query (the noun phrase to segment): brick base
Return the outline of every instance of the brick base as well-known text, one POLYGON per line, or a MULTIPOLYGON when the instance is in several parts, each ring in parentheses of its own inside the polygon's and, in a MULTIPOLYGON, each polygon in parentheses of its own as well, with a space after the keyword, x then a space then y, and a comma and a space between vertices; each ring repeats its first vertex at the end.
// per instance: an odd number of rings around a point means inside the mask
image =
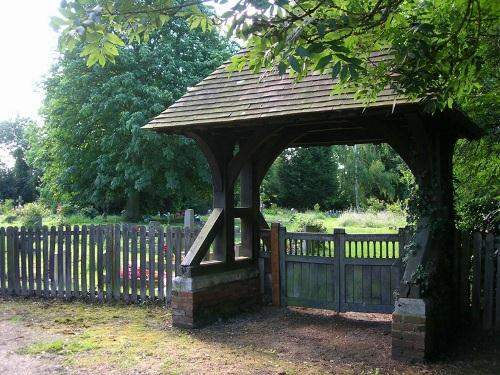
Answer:
POLYGON ((420 299, 400 298, 396 303, 396 307, 392 317, 392 358, 394 359, 415 362, 419 362, 423 361, 429 357, 431 353, 432 347, 429 333, 430 327, 428 316, 429 310, 424 300, 420 299))
POLYGON ((221 318, 225 318, 243 311, 247 311, 260 304, 261 300, 258 274, 253 269, 252 272, 233 271, 221 274, 206 275, 188 279, 177 278, 172 295, 172 314, 174 326, 186 328, 195 328, 208 324, 221 318))

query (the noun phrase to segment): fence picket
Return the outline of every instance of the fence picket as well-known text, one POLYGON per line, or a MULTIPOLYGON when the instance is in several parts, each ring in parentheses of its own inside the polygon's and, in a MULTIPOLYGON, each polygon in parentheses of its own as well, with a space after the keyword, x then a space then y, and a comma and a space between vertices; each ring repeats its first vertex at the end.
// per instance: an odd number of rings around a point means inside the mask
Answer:
POLYGON ((123 245, 123 249, 122 253, 123 259, 122 277, 123 291, 123 300, 128 303, 129 299, 129 225, 125 223, 122 227, 123 245))
POLYGON ((90 225, 89 230, 89 258, 88 262, 89 268, 89 294, 91 302, 95 302, 96 296, 95 276, 96 274, 95 262, 96 262, 95 254, 96 228, 94 225, 90 225))
POLYGON ((7 241, 5 228, 0 228, 0 294, 5 296, 6 292, 6 264, 5 260, 6 254, 6 241, 7 241))
POLYGON ((104 226, 96 226, 97 244, 97 297, 99 302, 103 302, 104 298, 104 226))
POLYGON ((495 316, 495 330, 500 333, 500 245, 500 237, 496 237, 496 248, 497 246, 496 257, 497 270, 496 277, 496 300, 495 307, 496 311, 495 316))
POLYGON ((141 302, 144 303, 146 296, 146 250, 147 252, 146 243, 146 230, 144 226, 139 226, 140 258, 140 292, 141 302))
POLYGON ((64 259, 64 230, 62 225, 59 225, 57 232, 57 270, 56 268, 57 277, 56 278, 58 286, 57 295, 58 298, 63 298, 65 294, 64 289, 65 291, 65 285, 64 280, 65 282, 64 264, 65 260, 64 259))
POLYGON ((35 261, 35 271, 36 291, 36 295, 39 296, 41 295, 41 227, 37 226, 34 230, 35 252, 34 251, 35 261))
POLYGON ((42 229, 42 233, 43 255, 42 269, 43 279, 43 293, 46 298, 50 295, 49 272, 49 236, 48 227, 44 226, 42 229))
POLYGON ((27 284, 28 280, 27 269, 27 252, 28 246, 26 228, 21 226, 20 233, 20 239, 16 247, 18 250, 20 256, 21 270, 21 291, 22 295, 27 295, 27 284))
POLYGON ((65 232, 65 260, 66 258, 65 265, 66 266, 65 273, 65 282, 66 284, 65 297, 70 299, 73 294, 72 291, 72 272, 71 265, 72 267, 71 238, 71 227, 66 225, 65 232))
POLYGON ((172 249, 173 251, 172 231, 170 227, 168 227, 166 233, 165 239, 167 252, 166 253, 166 302, 169 303, 171 302, 172 288, 172 282, 173 260, 173 254, 172 249))
POLYGON ((149 234, 148 238, 149 250, 149 254, 148 258, 149 262, 148 266, 149 270, 148 287, 149 296, 150 300, 154 300, 155 294, 155 255, 155 243, 156 231, 157 225, 149 225, 149 234))
POLYGON ((132 225, 130 228, 131 246, 131 301, 136 303, 137 299, 137 257, 138 253, 137 248, 137 233, 138 229, 136 225, 132 225))
POLYGON ((56 246, 57 240, 56 233, 56 229, 53 225, 51 228, 50 226, 49 241, 49 271, 50 293, 51 297, 56 298, 57 296, 57 285, 56 281, 55 272, 57 272, 56 265, 56 246))
POLYGON ((484 245, 485 250, 484 257, 484 295, 483 322, 483 329, 490 330, 493 325, 493 309, 494 276, 494 249, 493 244, 494 238, 492 234, 488 233, 485 238, 484 245))
POLYGON ((181 237, 181 231, 179 227, 176 227, 174 232, 175 246, 175 275, 177 276, 181 275, 181 265, 182 257, 181 242, 182 244, 181 237))
POLYGON ((80 293, 79 280, 79 274, 80 276, 79 267, 80 258, 79 254, 80 244, 79 237, 80 239, 80 233, 79 226, 75 225, 72 232, 73 238, 73 246, 72 250, 73 256, 73 268, 72 272, 73 280, 73 291, 72 295, 78 298, 80 293))
POLYGON ((119 224, 115 224, 113 228, 113 244, 112 248, 113 272, 112 282, 113 286, 113 299, 119 301, 121 296, 121 283, 120 274, 121 266, 120 268, 121 260, 121 228, 119 224))
POLYGON ((480 302, 481 292, 482 270, 481 264, 482 264, 481 257, 482 259, 482 238, 480 233, 474 233, 473 238, 473 252, 474 256, 473 269, 472 301, 472 323, 477 326, 480 324, 480 313, 481 309, 480 302))
POLYGON ((164 264, 165 260, 164 241, 164 236, 163 227, 159 226, 157 231, 158 239, 157 247, 158 271, 158 291, 157 296, 160 301, 164 301, 164 293, 165 275, 164 264))
POLYGON ((104 228, 106 228, 105 245, 106 250, 105 259, 105 284, 106 292, 105 294, 107 302, 111 302, 113 294, 112 293, 113 289, 112 280, 113 270, 112 272, 113 264, 113 243, 114 245, 113 236, 113 226, 108 226, 104 228))
POLYGON ((29 282, 27 288, 27 295, 33 295, 35 290, 34 267, 34 232, 32 227, 29 227, 27 233, 27 238, 28 247, 27 245, 28 273, 28 280, 29 282))
POLYGON ((81 232, 81 236, 80 259, 80 296, 86 299, 87 295, 87 244, 88 230, 86 225, 82 225, 81 232))

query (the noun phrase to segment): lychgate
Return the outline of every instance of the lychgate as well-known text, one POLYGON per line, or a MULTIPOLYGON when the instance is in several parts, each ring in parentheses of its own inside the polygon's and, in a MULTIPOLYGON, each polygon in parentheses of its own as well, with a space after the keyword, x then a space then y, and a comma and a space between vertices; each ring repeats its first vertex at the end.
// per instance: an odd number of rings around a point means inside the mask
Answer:
MULTIPOLYGON (((457 260, 453 250, 453 221, 452 154, 457 138, 479 138, 479 129, 457 110, 448 110, 432 115, 423 111, 419 103, 399 96, 390 89, 383 90, 368 106, 354 99, 352 93, 330 95, 333 82, 328 76, 313 74, 296 83, 292 78, 279 76, 277 72, 254 73, 247 70, 230 74, 222 66, 146 125, 146 129, 168 134, 181 134, 195 140, 207 158, 212 174, 214 210, 182 263, 183 275, 175 280, 172 305, 175 325, 191 327, 200 325, 260 303, 258 262, 260 230, 268 227, 260 211, 259 187, 268 169, 278 155, 287 147, 367 143, 388 143, 401 155, 415 176, 426 207, 417 226, 416 244, 408 257, 400 287, 393 325, 393 357, 422 359, 437 352, 459 317, 453 270, 457 260), (240 219, 242 242, 236 254, 234 243, 234 219, 240 219), (238 177, 240 185, 239 202, 235 202, 234 187, 238 177)), ((391 58, 385 53, 374 53, 372 57, 373 62, 391 58)))

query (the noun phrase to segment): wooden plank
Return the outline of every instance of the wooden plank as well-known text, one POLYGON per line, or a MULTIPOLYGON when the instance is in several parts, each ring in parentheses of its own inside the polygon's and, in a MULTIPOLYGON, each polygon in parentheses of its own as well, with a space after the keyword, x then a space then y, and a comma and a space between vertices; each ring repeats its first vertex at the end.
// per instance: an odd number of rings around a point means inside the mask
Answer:
POLYGON ((137 232, 138 230, 136 225, 131 225, 130 228, 131 253, 131 301, 136 303, 137 299, 137 274, 138 264, 137 260, 138 256, 137 241, 137 232))
POLYGON ((106 301, 109 302, 112 300, 113 296, 113 254, 114 242, 113 237, 114 233, 113 229, 113 225, 107 225, 106 228, 106 241, 105 246, 106 250, 105 259, 105 284, 106 292, 105 290, 106 301))
POLYGON ((157 240, 157 246, 158 280, 158 289, 157 296, 159 300, 163 302, 165 298, 165 258, 167 250, 164 246, 165 244, 163 227, 159 225, 157 233, 158 242, 157 240))
POLYGON ((6 271, 6 243, 7 241, 5 228, 1 227, 0 230, 0 295, 5 295, 7 290, 6 271))
POLYGON ((43 273, 43 293, 46 298, 50 295, 49 268, 50 263, 49 250, 49 236, 48 227, 44 226, 42 229, 43 256, 42 275, 43 273))
POLYGON ((280 282, 280 240, 279 236, 280 232, 280 223, 271 223, 271 264, 272 286, 272 302, 273 306, 280 306, 280 295, 281 291, 280 282))
POLYGON ((311 266, 315 266, 307 263, 302 263, 300 264, 301 272, 301 281, 300 285, 299 298, 300 298, 310 299, 310 293, 313 287, 310 282, 310 277, 311 266))
POLYGON ((380 267, 381 271, 381 304, 383 304, 387 305, 392 304, 392 300, 391 279, 391 271, 390 267, 385 266, 381 266, 383 267, 380 267))
POLYGON ((89 296, 92 303, 96 301, 96 279, 95 281, 96 275, 96 228, 93 224, 88 227, 89 237, 88 257, 89 279, 89 296))
POLYGON ((120 277, 121 265, 121 228, 119 224, 114 224, 113 229, 112 262, 113 262, 112 269, 112 278, 113 296, 113 300, 118 301, 121 299, 121 281, 120 277))
POLYGON ((72 233, 73 237, 72 251, 73 259, 73 268, 72 272, 73 280, 73 291, 72 296, 76 297, 80 297, 80 286, 79 279, 80 273, 79 269, 80 255, 80 230, 78 225, 74 225, 72 233))
POLYGON ((6 244, 7 262, 6 267, 7 289, 7 293, 13 296, 14 292, 14 286, 15 282, 14 277, 15 274, 14 269, 14 251, 13 228, 9 226, 6 230, 6 244))
POLYGON ((64 268, 65 270, 64 264, 65 260, 64 255, 64 229, 62 225, 59 225, 57 233, 57 277, 56 277, 58 286, 57 295, 58 298, 64 298, 65 294, 65 277, 64 268))
POLYGON ((497 236, 496 239, 496 249, 497 247, 496 256, 497 271, 496 276, 496 300, 495 307, 496 305, 495 320, 495 330, 500 333, 500 236, 497 236))
POLYGON ((473 236, 473 274, 472 297, 472 321, 474 325, 479 326, 480 322, 481 314, 480 316, 481 308, 480 304, 481 298, 481 292, 482 270, 481 264, 482 262, 482 238, 480 233, 474 233, 473 236))
POLYGON ((88 248, 88 229, 86 225, 82 225, 81 232, 81 236, 80 259, 80 296, 86 299, 88 294, 87 279, 87 266, 88 262, 87 258, 88 248))
POLYGON ((326 286, 327 278, 326 274, 327 270, 327 265, 322 264, 317 266, 318 267, 317 278, 318 288, 317 286, 318 294, 318 299, 321 300, 326 300, 327 296, 326 292, 327 290, 326 286))
POLYGON ((72 274, 71 269, 72 262, 71 241, 71 227, 66 225, 64 234, 65 236, 65 298, 69 298, 73 295, 72 290, 72 277, 71 279, 72 274))
POLYGON ((381 304, 381 267, 379 266, 373 266, 375 267, 370 267, 371 269, 371 304, 381 304))
MULTIPOLYGON (((335 228, 333 232, 334 236, 334 257, 336 278, 335 279, 335 293, 337 297, 337 305, 336 309, 338 313, 344 311, 344 303, 346 300, 346 292, 347 294, 346 285, 347 287, 345 272, 346 268, 345 263, 346 247, 345 234, 345 229, 341 228, 335 228)), ((352 284, 350 284, 351 290, 349 290, 351 297, 353 292, 352 289, 352 284)))
POLYGON ((150 225, 149 227, 148 246, 149 244, 148 265, 149 272, 148 287, 148 295, 151 302, 155 299, 155 277, 154 279, 155 270, 156 242, 155 244, 156 239, 157 225, 150 225))
MULTIPOLYGON (((341 287, 346 290, 345 291, 345 298, 342 302, 342 304, 347 303, 353 303, 354 301, 354 266, 352 265, 345 265, 345 270, 344 274, 345 276, 341 281, 341 287)), ((340 311, 344 311, 343 307, 340 311)))
POLYGON ((462 322, 466 323, 468 320, 470 312, 470 285, 471 253, 470 249, 471 247, 471 242, 470 235, 462 232, 461 239, 460 259, 459 286, 459 308, 462 322))
POLYGON ((18 246, 19 250, 20 258, 21 279, 20 277, 21 285, 20 295, 27 295, 28 287, 27 255, 28 249, 28 240, 26 228, 24 226, 20 229, 18 246))
POLYGON ((140 256, 140 292, 141 302, 144 303, 146 298, 146 254, 147 250, 146 245, 146 230, 144 226, 140 226, 139 229, 140 256))
POLYGON ((57 234, 55 226, 51 226, 49 234, 49 273, 50 289, 50 293, 51 297, 56 298, 57 296, 57 265, 56 252, 57 234))
POLYGON ((104 245, 105 227, 100 225, 96 227, 97 243, 97 297, 99 302, 103 302, 104 298, 104 245))
POLYGON ((34 264, 34 253, 35 249, 34 238, 34 232, 32 227, 27 228, 27 234, 26 238, 27 244, 26 250, 27 258, 27 270, 28 280, 27 291, 27 295, 33 295, 35 292, 34 264))
POLYGON ((175 275, 179 277, 182 273, 181 265, 182 263, 181 236, 181 232, 180 228, 176 227, 174 232, 175 246, 175 275))
POLYGON ((485 237, 484 245, 484 288, 484 296, 483 321, 483 329, 488 330, 492 329, 493 325, 494 294, 494 259, 494 237, 492 233, 487 233, 485 237))
POLYGON ((123 294, 123 298, 124 302, 128 302, 130 297, 129 278, 130 267, 129 258, 130 246, 129 248, 130 242, 130 234, 129 229, 130 229, 128 224, 122 224, 123 253, 122 251, 123 258, 122 267, 122 276, 123 294))
POLYGON ((331 257, 314 256, 298 255, 285 255, 285 259, 286 261, 290 261, 296 263, 300 263, 321 264, 335 264, 336 260, 331 257))
POLYGON ((391 303, 392 305, 395 301, 395 297, 396 293, 393 292, 397 291, 399 292, 399 290, 401 282, 401 260, 390 267, 391 273, 391 288, 392 294, 391 299, 391 303))
POLYGON ((35 272, 36 290, 35 294, 38 296, 41 296, 42 290, 41 260, 42 261, 41 257, 42 253, 41 244, 41 232, 42 228, 38 225, 34 230, 35 252, 34 251, 35 261, 35 272))
POLYGON ((363 288, 362 290, 363 284, 363 267, 357 265, 353 267, 353 297, 354 303, 362 303, 363 295, 363 288))
MULTIPOLYGON (((338 298, 336 294, 335 272, 336 272, 333 266, 326 266, 327 268, 327 279, 326 283, 327 291, 327 300, 331 302, 336 302, 338 298)), ((337 306, 336 309, 338 308, 337 306)))
POLYGON ((166 245, 167 249, 166 258, 166 302, 170 304, 172 297, 172 292, 173 270, 173 246, 172 231, 170 227, 168 227, 166 233, 166 245))
POLYGON ((194 266, 199 265, 209 248, 215 238, 216 235, 223 222, 224 210, 221 208, 214 208, 212 212, 209 216, 205 224, 188 252, 182 262, 182 266, 194 266))
POLYGON ((371 303, 372 297, 371 292, 372 290, 371 285, 372 281, 371 276, 371 266, 363 266, 362 269, 363 294, 363 302, 368 304, 371 303))
POLYGON ((280 284, 279 288, 280 296, 280 306, 287 306, 287 286, 286 284, 287 280, 285 271, 286 265, 286 228, 281 226, 279 228, 279 237, 278 241, 279 251, 279 280, 280 284))

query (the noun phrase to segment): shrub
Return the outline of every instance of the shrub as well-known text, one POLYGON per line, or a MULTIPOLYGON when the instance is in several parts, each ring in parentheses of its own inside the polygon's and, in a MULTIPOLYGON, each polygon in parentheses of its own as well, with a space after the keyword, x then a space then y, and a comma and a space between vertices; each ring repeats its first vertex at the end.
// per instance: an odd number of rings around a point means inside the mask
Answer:
POLYGON ((48 210, 43 204, 36 202, 32 202, 34 203, 29 203, 24 205, 23 207, 19 209, 19 215, 21 222, 22 226, 34 226, 40 224, 44 216, 48 215, 48 210))
POLYGON ((376 198, 372 197, 367 199, 367 211, 370 212, 376 213, 377 212, 383 211, 385 207, 385 202, 376 198))
POLYGON ((10 224, 11 223, 13 223, 17 218, 17 216, 15 215, 9 215, 5 217, 4 221, 10 224))
POLYGON ((57 212, 58 215, 67 216, 75 215, 79 213, 79 208, 73 205, 69 204, 60 204, 57 208, 56 212, 57 212))
POLYGON ((89 206, 82 208, 80 212, 82 213, 81 214, 88 218, 94 219, 94 218, 98 216, 99 213, 98 212, 93 206, 89 206))
POLYGON ((0 214, 8 215, 14 210, 15 204, 14 205, 14 200, 10 199, 6 199, 1 203, 0 204, 0 214))
POLYGON ((317 203, 313 206, 315 207, 313 207, 315 212, 319 212, 320 211, 320 207, 319 203, 317 203))
POLYGON ((321 233, 325 233, 327 230, 323 223, 320 221, 313 218, 301 218, 298 223, 300 230, 304 231, 321 233))

